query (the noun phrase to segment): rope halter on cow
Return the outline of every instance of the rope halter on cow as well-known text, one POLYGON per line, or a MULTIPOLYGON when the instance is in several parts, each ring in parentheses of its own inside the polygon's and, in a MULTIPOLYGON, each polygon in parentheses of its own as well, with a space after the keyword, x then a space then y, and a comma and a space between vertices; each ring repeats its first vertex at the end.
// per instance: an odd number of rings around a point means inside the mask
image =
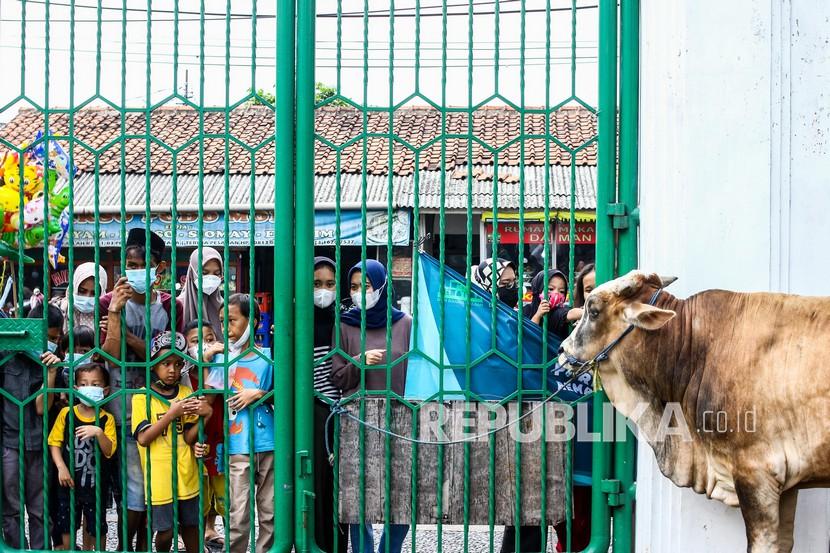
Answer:
MULTIPOLYGON (((601 350, 598 354, 588 361, 582 361, 572 355, 566 355, 566 361, 567 365, 577 369, 573 377, 577 377, 597 367, 602 362, 607 360, 611 351, 630 333, 635 329, 635 325, 630 324, 623 333, 601 350)), ((658 298, 662 291, 662 288, 658 288, 652 296, 648 304, 650 306, 655 306, 658 298)), ((572 369, 570 372, 574 373, 572 369)))

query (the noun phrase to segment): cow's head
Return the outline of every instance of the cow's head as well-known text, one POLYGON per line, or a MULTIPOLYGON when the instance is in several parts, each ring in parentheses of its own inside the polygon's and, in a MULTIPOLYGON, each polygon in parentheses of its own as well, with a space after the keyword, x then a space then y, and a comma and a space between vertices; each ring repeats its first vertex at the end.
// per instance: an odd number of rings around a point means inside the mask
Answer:
MULTIPOLYGON (((597 287, 586 299, 583 313, 574 330, 562 344, 565 355, 584 361, 590 361, 606 347, 622 335, 630 325, 648 331, 658 330, 671 320, 677 313, 648 305, 650 299, 656 290, 667 287, 675 278, 663 278, 655 274, 649 274, 635 270, 626 275, 597 287)), ((560 361, 567 366, 564 356, 560 361)))

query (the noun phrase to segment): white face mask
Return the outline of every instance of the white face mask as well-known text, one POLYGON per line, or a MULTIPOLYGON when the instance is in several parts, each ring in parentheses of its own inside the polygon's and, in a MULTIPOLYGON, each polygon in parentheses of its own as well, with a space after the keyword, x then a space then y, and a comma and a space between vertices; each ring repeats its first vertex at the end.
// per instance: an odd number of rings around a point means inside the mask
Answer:
MULTIPOLYGON (((199 348, 198 344, 189 346, 187 351, 188 355, 195 359, 199 359, 198 354, 199 356, 199 348)), ((212 346, 214 342, 204 342, 202 348, 202 352, 206 351, 210 347, 212 346)))
POLYGON ((222 281, 221 277, 214 275, 204 275, 202 278, 202 291, 204 295, 210 295, 214 293, 221 285, 222 281))
POLYGON ((75 310, 76 309, 80 312, 86 314, 94 312, 95 298, 91 296, 82 296, 74 295, 73 300, 75 310))
MULTIPOLYGON (((377 305, 380 299, 383 288, 378 289, 366 294, 366 306, 365 306, 367 310, 371 309, 377 305)), ((352 301, 355 307, 359 309, 361 308, 362 294, 361 290, 351 294, 352 301)))
POLYGON ((249 341, 250 335, 250 326, 246 324, 245 330, 242 336, 235 342, 229 346, 231 353, 236 354, 240 353, 247 345, 249 341))
POLYGON ((325 309, 332 305, 335 299, 335 292, 324 288, 314 290, 314 302, 315 306, 325 309))

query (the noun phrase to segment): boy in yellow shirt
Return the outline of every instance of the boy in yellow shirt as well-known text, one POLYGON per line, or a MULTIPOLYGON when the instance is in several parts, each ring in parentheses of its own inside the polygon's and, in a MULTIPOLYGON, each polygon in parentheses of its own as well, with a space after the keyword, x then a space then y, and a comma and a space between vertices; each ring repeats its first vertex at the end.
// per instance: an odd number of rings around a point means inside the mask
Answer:
POLYGON ((188 553, 197 553, 199 549, 199 486, 200 476, 197 459, 207 453, 206 445, 197 443, 199 418, 209 419, 212 413, 210 405, 205 401, 194 396, 191 388, 180 383, 181 371, 185 360, 178 355, 186 351, 186 339, 180 334, 166 331, 153 338, 151 349, 152 372, 150 389, 154 394, 137 392, 132 399, 132 432, 137 442, 143 470, 145 475, 146 497, 151 510, 152 528, 155 533, 156 551, 170 551, 174 532, 174 497, 177 501, 179 531, 188 553))
POLYGON ((70 458, 69 432, 71 425, 69 407, 62 408, 48 437, 48 443, 52 459, 57 468, 60 487, 57 491, 56 528, 62 535, 62 547, 56 549, 70 550, 76 547, 71 537, 80 526, 82 517, 84 521, 83 550, 94 550, 96 543, 96 529, 100 529, 101 544, 106 545, 107 526, 105 518, 108 497, 107 484, 109 479, 104 466, 96 467, 95 445, 100 448, 101 460, 111 458, 116 449, 117 441, 114 418, 109 412, 100 408, 97 422, 94 405, 103 400, 109 388, 109 372, 99 363, 88 363, 77 366, 74 370, 75 388, 80 395, 80 404, 74 406, 74 474, 69 470, 70 458), (75 527, 70 529, 70 487, 75 489, 75 527), (96 483, 101 489, 101 505, 96 509, 96 483))

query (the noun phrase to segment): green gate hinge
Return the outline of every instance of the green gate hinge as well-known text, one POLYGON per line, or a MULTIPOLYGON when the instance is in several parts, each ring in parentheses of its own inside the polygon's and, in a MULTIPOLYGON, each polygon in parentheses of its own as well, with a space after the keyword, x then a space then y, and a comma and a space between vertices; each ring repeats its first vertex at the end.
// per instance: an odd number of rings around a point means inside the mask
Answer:
POLYGON ((606 479, 601 481, 601 489, 602 493, 607 494, 608 505, 612 507, 617 507, 622 505, 625 499, 623 496, 621 482, 615 479, 606 479))
POLYGON ((607 207, 606 214, 612 218, 612 227, 616 230, 620 230, 629 229, 631 222, 627 207, 624 203, 610 203, 607 207))
POLYGON ((12 318, 0 318, 0 351, 18 352, 23 351, 43 351, 45 343, 46 329, 46 319, 12 318))
POLYGON ((305 450, 301 450, 296 453, 297 459, 297 477, 311 476, 313 474, 311 457, 309 452, 305 450))

